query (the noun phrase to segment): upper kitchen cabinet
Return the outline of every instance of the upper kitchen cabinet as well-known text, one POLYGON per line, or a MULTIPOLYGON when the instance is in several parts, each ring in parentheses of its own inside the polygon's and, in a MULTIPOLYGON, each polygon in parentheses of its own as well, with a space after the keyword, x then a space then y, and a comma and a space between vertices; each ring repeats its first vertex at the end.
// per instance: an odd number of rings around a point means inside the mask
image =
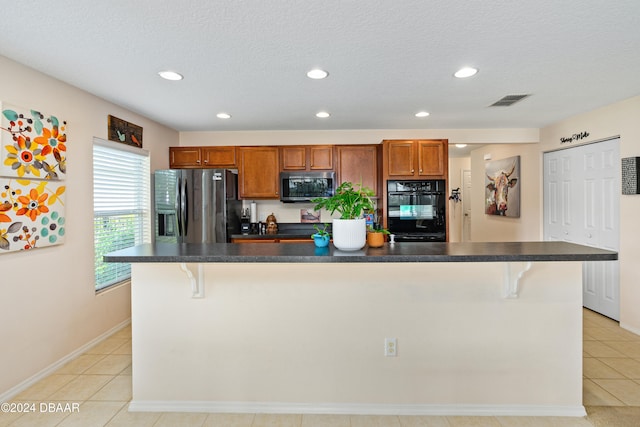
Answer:
POLYGON ((343 182, 351 182, 357 185, 361 183, 365 187, 371 188, 378 197, 378 145, 336 145, 336 168, 338 185, 343 182))
POLYGON ((254 146, 250 147, 237 147, 238 159, 238 169, 239 191, 240 198, 245 199, 279 199, 279 174, 280 170, 279 161, 279 152, 278 147, 272 146, 254 146))
POLYGON ((431 178, 436 178, 447 179, 448 163, 448 140, 387 140, 383 141, 383 173, 385 177, 390 178, 410 179, 431 178))
POLYGON ((233 168, 237 167, 236 151, 236 147, 232 146, 208 146, 204 147, 170 147, 170 168, 233 168))
POLYGON ((333 146, 328 146, 311 145, 307 146, 279 146, 280 153, 281 171, 312 171, 316 170, 320 171, 333 170, 333 146))
POLYGON ((170 168, 197 168, 202 167, 202 157, 200 147, 169 147, 170 163, 170 168))

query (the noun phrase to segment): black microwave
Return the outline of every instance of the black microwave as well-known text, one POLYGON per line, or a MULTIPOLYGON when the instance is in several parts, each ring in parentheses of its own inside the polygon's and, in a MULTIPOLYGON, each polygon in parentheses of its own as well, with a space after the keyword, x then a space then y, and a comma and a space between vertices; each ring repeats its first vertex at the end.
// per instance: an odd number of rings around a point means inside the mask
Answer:
POLYGON ((302 171, 298 172, 280 172, 280 200, 285 203, 300 202, 309 202, 316 198, 324 198, 333 196, 335 189, 335 172, 329 171, 302 171))

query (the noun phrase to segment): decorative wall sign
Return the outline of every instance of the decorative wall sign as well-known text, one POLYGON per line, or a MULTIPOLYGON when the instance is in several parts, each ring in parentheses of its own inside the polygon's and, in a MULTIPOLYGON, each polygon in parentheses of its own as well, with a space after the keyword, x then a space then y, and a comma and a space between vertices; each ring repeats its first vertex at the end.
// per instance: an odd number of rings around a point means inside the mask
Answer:
POLYGON ((631 195, 640 194, 640 157, 630 157, 628 158, 622 158, 622 164, 621 168, 622 174, 622 195, 631 195))
POLYGON ((0 254, 6 252, 24 250, 64 243, 65 227, 64 207, 65 203, 65 186, 63 181, 49 180, 29 180, 0 177, 0 254))
POLYGON ((588 138, 590 136, 589 132, 585 131, 579 133, 575 133, 569 137, 561 137, 560 140, 561 144, 571 143, 577 141, 588 138))
POLYGON ((4 104, 2 108, 0 131, 0 176, 25 178, 64 179, 66 175, 66 152, 67 148, 66 129, 66 122, 53 115, 45 115, 38 111, 4 104))
POLYGON ((112 141, 119 142, 134 146, 140 148, 143 146, 143 127, 131 123, 110 115, 108 117, 108 139, 112 141))
POLYGON ((520 155, 508 158, 485 163, 485 213, 488 215, 496 215, 516 218, 520 217, 520 155))

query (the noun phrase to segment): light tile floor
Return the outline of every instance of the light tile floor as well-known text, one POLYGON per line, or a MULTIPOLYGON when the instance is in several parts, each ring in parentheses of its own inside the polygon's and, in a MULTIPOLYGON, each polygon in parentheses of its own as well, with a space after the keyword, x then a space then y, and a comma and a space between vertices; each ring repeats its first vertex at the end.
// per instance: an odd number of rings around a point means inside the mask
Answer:
POLYGON ((18 404, 36 404, 35 413, 0 413, 0 427, 96 426, 173 427, 179 426, 218 427, 322 427, 326 426, 337 427, 464 427, 479 426, 484 427, 553 426, 574 427, 604 426, 613 427, 640 426, 640 337, 622 329, 612 320, 584 309, 584 364, 583 368, 584 384, 583 401, 588 413, 588 418, 540 417, 472 417, 446 416, 375 416, 353 415, 301 415, 173 413, 130 413, 127 409, 131 396, 131 328, 123 329, 16 396, 11 402, 18 404), (58 412, 57 404, 79 403, 79 412, 58 412), (41 412, 41 403, 54 404, 53 408, 41 412))

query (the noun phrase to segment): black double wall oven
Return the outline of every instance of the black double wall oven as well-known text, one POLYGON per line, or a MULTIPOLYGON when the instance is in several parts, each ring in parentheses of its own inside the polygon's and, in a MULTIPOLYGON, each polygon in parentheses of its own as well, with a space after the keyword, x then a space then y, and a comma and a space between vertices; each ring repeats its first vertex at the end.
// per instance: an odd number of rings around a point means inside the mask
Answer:
POLYGON ((434 242, 446 242, 446 180, 421 180, 403 181, 388 180, 387 185, 387 228, 395 236, 395 241, 434 242))

